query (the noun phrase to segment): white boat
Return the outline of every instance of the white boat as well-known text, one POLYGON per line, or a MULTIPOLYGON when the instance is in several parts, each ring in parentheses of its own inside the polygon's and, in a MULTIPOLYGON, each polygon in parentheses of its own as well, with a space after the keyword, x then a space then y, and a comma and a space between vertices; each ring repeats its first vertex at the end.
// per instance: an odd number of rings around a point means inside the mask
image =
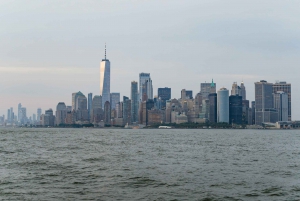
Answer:
POLYGON ((157 128, 162 129, 170 129, 172 127, 166 126, 160 126, 157 128))

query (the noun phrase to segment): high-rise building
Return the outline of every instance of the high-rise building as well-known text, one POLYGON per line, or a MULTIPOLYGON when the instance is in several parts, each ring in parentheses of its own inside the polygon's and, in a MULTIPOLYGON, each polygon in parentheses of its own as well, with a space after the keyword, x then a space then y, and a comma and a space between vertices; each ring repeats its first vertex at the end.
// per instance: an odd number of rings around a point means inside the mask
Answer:
POLYGON ((11 110, 9 108, 7 111, 7 123, 11 123, 11 110))
POLYGON ((211 93, 211 95, 210 93, 208 97, 209 99, 209 122, 214 123, 218 122, 217 121, 217 93, 211 93))
POLYGON ((232 85, 231 95, 234 95, 232 96, 237 95, 242 96, 242 100, 246 100, 246 89, 243 81, 240 86, 236 83, 238 82, 234 82, 232 85))
POLYGON ((278 121, 288 121, 288 94, 282 91, 277 91, 277 92, 273 94, 274 104, 274 108, 277 109, 278 115, 278 121))
POLYGON ((111 109, 109 101, 106 101, 104 105, 104 124, 106 125, 110 125, 111 123, 111 109))
POLYGON ((193 99, 193 94, 192 90, 186 90, 186 98, 189 99, 193 99))
POLYGON ((22 106, 20 102, 18 105, 18 120, 21 121, 21 110, 22 106))
POLYGON ((262 125, 263 122, 271 122, 275 123, 277 120, 278 115, 276 109, 274 109, 273 104, 273 84, 268 82, 264 80, 259 81, 261 82, 255 82, 255 124, 258 125, 262 125))
POLYGON ((243 81, 241 83, 240 89, 241 87, 241 92, 242 100, 246 100, 246 88, 243 81))
MULTIPOLYGON (((255 107, 256 109, 255 105, 255 101, 251 101, 251 108, 252 116, 251 114, 252 118, 251 123, 250 125, 254 125, 255 123, 255 109, 256 111, 255 107)), ((248 122, 249 124, 249 119, 248 122)))
POLYGON ((208 95, 211 93, 216 93, 216 83, 214 83, 213 79, 211 83, 200 83, 200 93, 202 98, 201 102, 202 100, 206 100, 208 99, 208 95))
POLYGON ((40 117, 42 114, 42 110, 43 109, 39 108, 37 110, 37 121, 39 122, 40 121, 40 117))
POLYGON ((94 94, 90 93, 88 95, 88 116, 89 120, 92 112, 92 109, 93 95, 94 94))
POLYGON ((242 96, 240 96, 237 94, 235 95, 233 95, 229 96, 229 121, 230 125, 232 123, 241 125, 243 123, 242 118, 243 113, 242 106, 243 106, 242 101, 242 96))
POLYGON ((229 91, 225 88, 221 88, 217 93, 217 122, 224 122, 229 123, 229 91))
POLYGON ((66 106, 64 102, 59 102, 56 108, 56 116, 55 121, 56 119, 56 125, 65 124, 65 120, 67 115, 67 110, 66 106))
POLYGON ((120 102, 120 93, 111 93, 110 97, 111 109, 112 110, 116 108, 116 104, 120 102))
POLYGON ((145 94, 147 95, 147 99, 153 99, 153 90, 152 81, 150 75, 150 73, 140 73, 139 76, 139 96, 138 100, 141 101, 142 101, 143 97, 143 94, 145 94))
POLYGON ((132 81, 131 84, 131 122, 138 122, 138 110, 139 106, 138 93, 138 83, 134 81, 132 81))
POLYGON ((158 88, 158 98, 157 100, 162 103, 161 104, 160 108, 157 109, 165 109, 166 107, 166 101, 171 99, 171 88, 166 87, 164 88, 158 88))
POLYGON ((100 64, 100 94, 102 97, 102 108, 104 108, 104 105, 106 101, 110 102, 110 62, 106 57, 106 45, 105 48, 105 58, 103 59, 102 60, 100 64))
POLYGON ((25 107, 21 107, 20 110, 20 115, 21 119, 20 120, 21 124, 26 124, 27 122, 27 117, 26 108, 25 107))
POLYGON ((292 120, 291 107, 291 84, 289 83, 284 82, 286 81, 282 81, 278 82, 275 82, 277 83, 273 84, 273 93, 276 93, 277 91, 281 91, 285 92, 288 96, 288 121, 291 121, 292 120))
POLYGON ((128 97, 124 96, 123 97, 123 122, 125 125, 128 124, 130 125, 131 123, 131 101, 128 97))

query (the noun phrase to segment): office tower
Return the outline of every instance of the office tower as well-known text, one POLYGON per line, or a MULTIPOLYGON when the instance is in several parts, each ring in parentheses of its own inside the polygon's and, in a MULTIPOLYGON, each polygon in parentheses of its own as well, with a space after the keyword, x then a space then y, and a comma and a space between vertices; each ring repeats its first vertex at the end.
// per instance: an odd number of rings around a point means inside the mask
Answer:
POLYGON ((189 99, 193 99, 193 94, 192 90, 186 90, 186 98, 189 99))
POLYGON ((111 93, 110 97, 111 109, 112 110, 116 108, 116 104, 120 102, 120 93, 111 93))
POLYGON ((187 90, 183 89, 181 91, 181 100, 185 100, 186 98, 186 91, 187 90))
POLYGON ((245 82, 241 82, 241 87, 240 85, 241 92, 242 100, 246 100, 246 89, 244 83, 245 82))
POLYGON ((229 91, 225 88, 221 88, 217 93, 217 122, 222 122, 229 123, 229 91))
POLYGON ((242 120, 242 116, 243 112, 242 107, 242 96, 240 96, 237 94, 235 95, 233 95, 229 96, 229 123, 232 124, 232 123, 241 125, 243 123, 242 120))
POLYGON ((130 125, 131 123, 131 100, 129 99, 127 98, 129 97, 123 96, 123 122, 125 125, 128 124, 130 125))
POLYGON ((110 62, 106 57, 106 44, 105 47, 105 59, 102 59, 101 63, 100 64, 100 94, 102 97, 102 108, 104 108, 104 105, 106 101, 110 102, 110 62))
MULTIPOLYGON (((249 116, 248 111, 249 113, 249 100, 243 100, 242 101, 242 124, 250 124, 248 123, 249 119, 250 121, 252 120, 248 118, 249 116)), ((243 99, 243 97, 241 98, 243 99)))
POLYGON ((93 98, 92 105, 92 109, 90 118, 90 122, 98 123, 99 122, 102 120, 104 120, 104 112, 102 108, 102 97, 98 95, 95 95, 93 98))
POLYGON ((102 108, 101 97, 102 96, 96 95, 93 97, 92 104, 92 109, 102 108))
POLYGON ((150 73, 140 73, 139 76, 139 96, 138 100, 142 102, 143 94, 145 94, 147 95, 147 99, 153 99, 153 90, 152 81, 150 77, 150 73))
POLYGON ((277 91, 281 91, 285 92, 288 96, 288 121, 291 121, 292 120, 291 111, 291 84, 289 83, 284 82, 286 81, 280 81, 282 82, 277 82, 274 84, 273 85, 273 93, 276 93, 277 91))
POLYGON ((278 115, 276 111, 273 106, 273 84, 268 82, 264 80, 259 81, 261 82, 255 82, 255 124, 258 125, 262 125, 263 122, 271 122, 275 123, 277 120, 278 115))
POLYGON ((77 110, 78 108, 78 97, 85 97, 82 92, 79 91, 79 92, 72 93, 72 110, 77 110))
POLYGON ((66 106, 67 110, 67 112, 71 112, 72 110, 72 106, 66 106))
POLYGON ((256 108, 255 105, 255 101, 251 101, 252 116, 252 120, 251 125, 254 125, 255 123, 255 112, 256 108))
POLYGON ((53 111, 50 107, 50 109, 45 111, 45 114, 41 115, 41 125, 44 126, 54 126, 55 118, 53 115, 53 111))
POLYGON ((88 116, 89 120, 92 112, 92 107, 93 95, 94 94, 90 93, 88 95, 88 116))
POLYGON ((32 118, 33 116, 33 122, 35 123, 37 119, 36 118, 36 114, 33 114, 32 118))
POLYGON ((275 109, 277 109, 278 115, 278 121, 288 121, 289 117, 288 116, 288 94, 282 91, 277 91, 277 92, 273 94, 274 106, 275 109))
POLYGON ((241 90, 240 86, 238 86, 237 82, 234 82, 232 85, 231 95, 235 95, 233 96, 237 95, 241 96, 241 90))
POLYGON ((171 98, 171 88, 166 87, 164 88, 158 88, 158 98, 159 98, 164 101, 172 99, 171 98))
POLYGON ((134 81, 132 81, 131 84, 131 122, 134 123, 132 122, 137 122, 138 120, 138 110, 139 106, 138 95, 138 83, 134 81))
POLYGON ((162 100, 161 101, 161 109, 165 109, 166 107, 166 101, 171 99, 171 88, 166 87, 164 88, 158 88, 158 99, 162 100))
POLYGON ((211 95, 210 93, 208 97, 209 101, 209 122, 214 123, 218 122, 217 121, 217 93, 211 93, 211 95))
POLYGON ((56 125, 65 124, 65 120, 67 115, 67 108, 64 102, 59 102, 56 108, 56 125))
POLYGON ((18 105, 18 120, 21 121, 21 108, 22 106, 20 102, 18 105))
POLYGON ((43 109, 39 108, 37 110, 37 121, 39 122, 40 121, 40 117, 42 113, 42 110, 43 109))
POLYGON ((216 83, 213 82, 213 79, 211 83, 200 83, 200 93, 202 97, 202 99, 206 100, 207 98, 208 100, 208 95, 211 93, 216 93, 216 83))
POLYGON ((104 124, 107 125, 111 125, 111 109, 109 101, 106 101, 104 105, 104 124))

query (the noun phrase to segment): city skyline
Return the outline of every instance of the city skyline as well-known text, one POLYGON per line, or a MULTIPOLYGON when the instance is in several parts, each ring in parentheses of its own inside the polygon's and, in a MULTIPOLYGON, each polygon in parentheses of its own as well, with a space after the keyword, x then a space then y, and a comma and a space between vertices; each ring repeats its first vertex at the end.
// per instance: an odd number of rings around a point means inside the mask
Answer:
POLYGON ((172 87, 172 98, 179 98, 181 90, 185 88, 193 91, 194 97, 199 90, 199 83, 210 82, 212 78, 218 84, 217 91, 222 87, 230 89, 233 82, 244 82, 247 89, 247 100, 254 101, 254 83, 263 80, 273 83, 277 80, 292 83, 292 120, 300 119, 299 106, 297 102, 300 97, 294 90, 300 84, 297 78, 299 71, 297 67, 300 63, 298 57, 299 49, 298 28, 294 19, 296 15, 293 3, 272 2, 272 9, 265 2, 258 7, 254 2, 245 5, 236 1, 236 8, 226 7, 225 3, 218 2, 219 6, 225 8, 221 10, 208 2, 189 1, 189 4, 173 1, 160 2, 161 8, 157 8, 158 2, 139 3, 134 6, 121 3, 117 6, 104 2, 85 5, 85 10, 81 9, 80 3, 66 10, 66 4, 53 3, 54 9, 47 10, 48 4, 41 2, 24 6, 22 2, 18 3, 1 3, 4 15, 8 17, 2 19, 1 34, 2 38, 1 45, 6 48, 1 50, 0 72, 3 77, 0 83, 2 87, 1 92, 3 96, 0 108, 0 114, 6 114, 8 108, 13 107, 15 115, 18 103, 27 108, 26 115, 32 115, 40 107, 44 111, 50 108, 55 109, 58 102, 63 102, 67 105, 71 105, 70 94, 79 90, 86 95, 91 92, 95 95, 99 95, 99 62, 103 57, 103 44, 107 42, 109 50, 109 57, 113 62, 111 72, 111 92, 119 92, 121 96, 130 96, 130 82, 134 80, 138 81, 138 73, 144 72, 151 73, 151 78, 153 82, 153 95, 157 95, 157 88, 172 87), (94 19, 105 25, 95 29, 94 19), (47 12, 50 17, 41 19, 42 12, 47 12), (173 10, 163 10, 168 4, 172 4, 173 10), (138 16, 143 17, 145 24, 138 20, 138 16), (157 16, 152 16, 154 10, 157 16), (26 14, 31 11, 31 15, 26 14), (119 9, 123 6, 124 10, 119 9))

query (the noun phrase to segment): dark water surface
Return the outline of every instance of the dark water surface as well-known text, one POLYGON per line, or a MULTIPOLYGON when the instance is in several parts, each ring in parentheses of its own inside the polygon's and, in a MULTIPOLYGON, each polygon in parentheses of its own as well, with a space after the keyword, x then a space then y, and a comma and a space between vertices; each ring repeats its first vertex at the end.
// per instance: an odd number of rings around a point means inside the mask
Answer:
POLYGON ((99 129, 2 129, 0 131, 0 200, 201 200, 205 201, 216 200, 300 200, 300 130, 273 131, 267 130, 197 130, 155 129, 151 130, 99 129))

